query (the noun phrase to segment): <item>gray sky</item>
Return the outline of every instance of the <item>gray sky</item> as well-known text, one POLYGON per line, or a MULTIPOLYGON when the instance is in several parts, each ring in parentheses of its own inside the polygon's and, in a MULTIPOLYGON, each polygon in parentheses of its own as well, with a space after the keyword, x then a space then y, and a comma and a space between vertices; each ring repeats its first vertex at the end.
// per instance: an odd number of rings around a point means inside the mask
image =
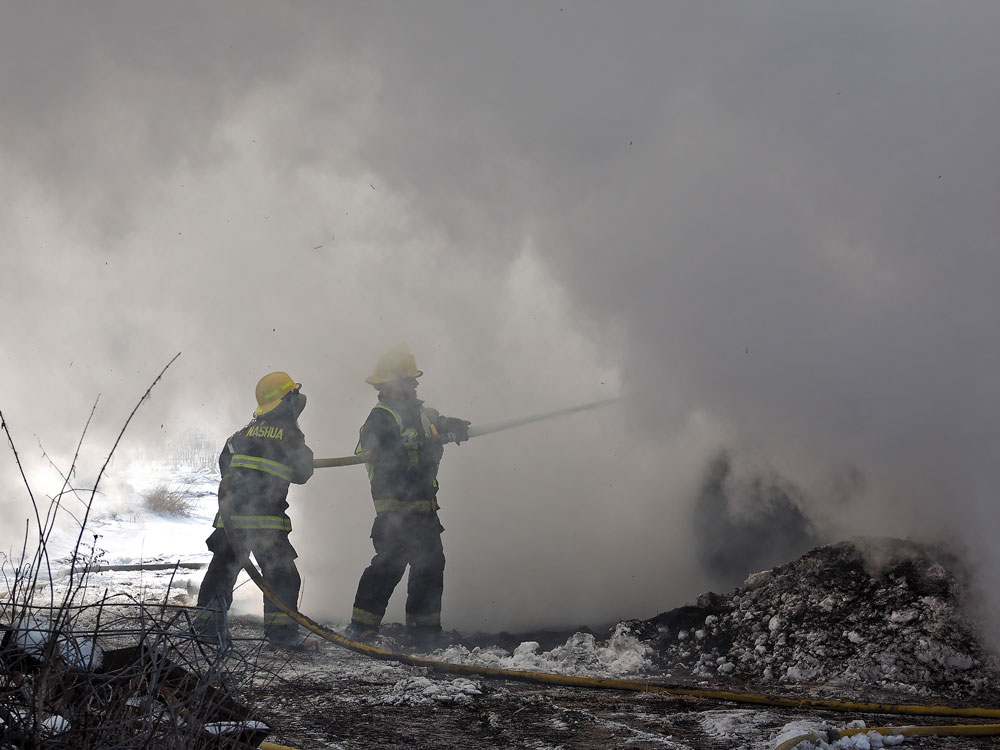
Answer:
MULTIPOLYGON (((715 583, 696 565, 691 510, 710 458, 726 447, 747 473, 774 471, 803 490, 806 513, 831 540, 863 533, 963 540, 984 571, 995 570, 998 346, 992 323, 997 311, 1000 81, 994 36, 1000 9, 994 2, 899 2, 518 3, 120 2, 9 4, 0 31, 0 221, 3 227, 2 407, 41 496, 59 489, 36 444, 66 464, 96 398, 101 395, 82 467, 93 473, 132 406, 171 356, 183 352, 135 419, 125 449, 200 428, 221 441, 248 419, 255 380, 273 368, 291 371, 311 398, 301 423, 318 456, 349 454, 374 395, 363 381, 381 350, 406 340, 425 372, 420 395, 443 412, 486 422, 622 393, 625 405, 450 447, 440 477, 447 553, 445 624, 470 629, 645 617, 685 602, 715 583)), ((325 470, 291 496, 307 613, 344 618, 370 550, 367 535, 372 513, 362 470, 325 470)), ((12 520, 26 515, 9 456, 2 496, 12 520)))

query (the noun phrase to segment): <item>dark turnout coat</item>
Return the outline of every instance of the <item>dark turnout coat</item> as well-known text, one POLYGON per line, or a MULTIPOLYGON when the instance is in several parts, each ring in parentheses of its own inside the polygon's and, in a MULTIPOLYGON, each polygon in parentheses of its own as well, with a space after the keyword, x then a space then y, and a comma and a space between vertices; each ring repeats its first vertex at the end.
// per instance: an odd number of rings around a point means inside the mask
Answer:
MULTIPOLYGON (((304 484, 313 474, 313 452, 305 443, 304 436, 293 417, 265 414, 255 418, 246 426, 230 437, 219 457, 220 472, 222 476, 219 492, 220 503, 227 503, 234 529, 278 530, 291 531, 291 524, 286 513, 289 483, 304 484)), ((219 529, 223 526, 218 516, 214 525, 219 529)))
POLYGON ((435 410, 423 407, 423 402, 416 399, 392 403, 380 395, 379 402, 362 426, 357 451, 370 451, 371 459, 367 464, 373 500, 378 513, 395 510, 405 510, 423 512, 436 510, 438 488, 437 473, 443 454, 443 445, 437 440, 441 418, 435 410))

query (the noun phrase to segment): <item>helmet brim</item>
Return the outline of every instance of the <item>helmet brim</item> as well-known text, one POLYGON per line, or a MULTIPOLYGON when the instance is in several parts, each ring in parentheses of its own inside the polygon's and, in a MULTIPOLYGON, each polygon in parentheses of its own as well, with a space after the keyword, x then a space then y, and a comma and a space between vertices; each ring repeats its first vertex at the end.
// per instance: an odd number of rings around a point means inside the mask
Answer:
POLYGON ((412 378, 419 378, 424 374, 421 370, 416 370, 411 373, 407 373, 396 377, 380 377, 376 375, 369 376, 365 381, 367 383, 374 386, 383 385, 412 378))

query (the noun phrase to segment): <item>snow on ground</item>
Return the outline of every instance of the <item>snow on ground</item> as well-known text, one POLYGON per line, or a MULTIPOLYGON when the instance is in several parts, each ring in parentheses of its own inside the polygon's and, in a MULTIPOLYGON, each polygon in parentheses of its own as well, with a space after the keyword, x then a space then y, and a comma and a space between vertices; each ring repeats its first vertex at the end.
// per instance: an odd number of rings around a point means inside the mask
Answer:
POLYGON ((522 671, 545 672, 578 676, 620 677, 641 675, 653 669, 652 648, 638 639, 624 623, 619 623, 608 642, 599 642, 591 633, 576 633, 563 644, 549 651, 539 652, 540 644, 535 641, 524 641, 510 653, 498 647, 469 649, 459 645, 436 652, 435 657, 445 661, 522 671))
POLYGON ((70 667, 87 670, 99 668, 103 660, 103 653, 99 645, 95 643, 94 639, 69 633, 64 630, 54 631, 49 621, 34 616, 28 615, 19 622, 13 636, 12 643, 17 649, 30 656, 37 658, 44 657, 47 645, 54 636, 57 641, 57 652, 62 660, 70 667))
POLYGON ((756 709, 727 709, 704 710, 699 717, 699 722, 706 735, 717 740, 726 740, 735 742, 754 733, 774 722, 776 716, 769 711, 756 709))
MULTIPOLYGON (((161 464, 132 464, 129 468, 110 477, 113 496, 97 495, 82 540, 88 546, 93 542, 101 553, 99 564, 104 565, 174 562, 206 562, 211 557, 205 545, 217 508, 216 492, 219 480, 218 472, 204 468, 174 467, 161 464), (144 506, 144 496, 159 488, 165 488, 182 496, 188 501, 188 512, 183 515, 171 515, 151 510, 144 506)), ((79 534, 79 525, 64 515, 49 546, 53 559, 67 559, 79 534)))
MULTIPOLYGON (((869 750, 880 748, 894 747, 902 744, 906 739, 902 734, 882 733, 873 729, 866 732, 860 732, 828 742, 822 739, 830 728, 830 724, 823 722, 794 721, 787 724, 776 734, 772 741, 774 747, 794 738, 812 735, 820 739, 816 741, 802 741, 795 750, 869 750)), ((847 723, 842 729, 863 729, 867 726, 861 719, 847 723)))
MULTIPOLYGON (((60 592, 67 579, 71 558, 79 539, 81 555, 96 566, 89 579, 89 589, 96 595, 106 589, 126 593, 144 601, 169 601, 179 604, 193 604, 206 566, 212 558, 205 541, 210 534, 217 509, 217 489, 220 478, 217 469, 205 466, 181 465, 159 462, 138 462, 109 473, 93 502, 84 533, 80 534, 80 522, 84 516, 86 496, 65 500, 47 545, 56 591, 60 592), (158 490, 169 492, 184 500, 184 512, 176 515, 146 507, 145 497, 158 490), (106 570, 115 567, 178 564, 202 566, 154 570, 106 570)), ((234 597, 232 614, 261 613, 261 595, 244 573, 240 575, 234 597)))
POLYGON ((473 696, 483 695, 479 683, 466 678, 458 678, 451 680, 434 680, 421 676, 415 676, 398 680, 387 694, 373 698, 370 702, 391 705, 403 704, 414 705, 427 705, 436 703, 471 702, 473 696))

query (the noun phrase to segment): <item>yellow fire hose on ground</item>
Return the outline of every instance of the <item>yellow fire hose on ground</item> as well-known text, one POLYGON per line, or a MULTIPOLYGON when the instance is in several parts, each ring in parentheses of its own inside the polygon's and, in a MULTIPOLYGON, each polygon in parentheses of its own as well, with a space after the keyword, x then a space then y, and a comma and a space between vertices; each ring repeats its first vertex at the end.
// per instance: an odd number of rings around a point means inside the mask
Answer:
MULTIPOLYGON (((568 687, 654 693, 672 697, 790 708, 898 715, 939 716, 990 719, 1000 719, 999 708, 877 703, 777 696, 755 693, 670 686, 645 681, 575 676, 515 670, 447 662, 394 652, 351 640, 321 625, 282 601, 268 588, 261 574, 249 559, 249 553, 240 546, 231 524, 229 513, 220 505, 220 517, 234 551, 248 576, 277 609, 286 614, 311 633, 338 646, 375 659, 395 661, 440 672, 568 687)), ((892 730, 892 734, 915 735, 946 734, 980 736, 1000 734, 1000 723, 943 727, 906 727, 892 730)), ((469 437, 483 435, 540 420, 587 409, 617 400, 608 399, 537 416, 513 420, 482 428, 470 428, 469 437)), ((356 465, 367 461, 367 453, 357 455, 313 460, 316 468, 356 465)), ((824 739, 813 732, 782 743, 776 750, 789 750, 804 741, 824 739)), ((838 732, 838 736, 848 736, 878 729, 852 729, 838 732)), ((259 746, 265 750, 295 750, 265 742, 259 746)))
MULTIPOLYGON (((374 659, 395 661, 440 672, 568 687, 654 693, 666 696, 787 708, 898 715, 963 717, 1000 720, 1000 708, 881 703, 778 696, 756 693, 671 686, 638 680, 586 677, 506 669, 440 661, 428 658, 394 652, 351 640, 321 625, 280 600, 267 586, 258 570, 249 560, 249 553, 240 547, 232 527, 228 512, 222 511, 220 515, 227 535, 248 576, 277 609, 286 614, 310 632, 334 644, 374 659)), ((952 728, 970 734, 1000 734, 1000 725, 992 724, 952 728)), ((795 743, 807 741, 812 735, 805 735, 795 743)), ((796 746, 782 744, 781 750, 796 746)), ((925 731, 918 727, 912 734, 925 731)))
MULTIPOLYGON (((849 712, 928 716, 945 716, 1000 719, 1000 709, 993 708, 898 704, 794 698, 756 693, 701 689, 662 685, 643 681, 573 676, 505 669, 446 662, 405 654, 396 653, 351 640, 326 628, 284 603, 269 590, 255 566, 237 549, 243 561, 243 568, 266 597, 279 609, 312 633, 339 646, 376 659, 396 661, 441 672, 569 687, 659 693, 667 696, 801 709, 813 709, 849 712)), ((965 725, 835 730, 838 738, 874 731, 884 734, 924 736, 985 736, 1000 735, 1000 724, 965 725)), ((791 750, 804 741, 826 740, 813 732, 783 742, 776 750, 791 750)), ((264 750, 295 750, 265 743, 259 746, 264 750)), ((232 540, 232 533, 227 514, 223 514, 223 523, 232 540)))

